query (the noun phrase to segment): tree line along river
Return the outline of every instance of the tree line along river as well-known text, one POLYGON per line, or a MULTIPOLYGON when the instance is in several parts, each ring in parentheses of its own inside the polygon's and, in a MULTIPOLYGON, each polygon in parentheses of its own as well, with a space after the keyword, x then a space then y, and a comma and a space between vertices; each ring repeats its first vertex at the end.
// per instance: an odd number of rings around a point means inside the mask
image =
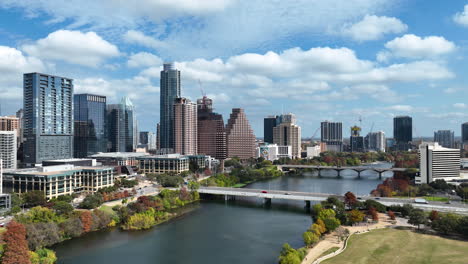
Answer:
MULTIPOLYGON (((309 214, 304 211, 304 202, 273 200, 271 207, 266 208, 260 199, 252 198, 244 198, 233 201, 205 201, 180 209, 186 211, 182 216, 146 231, 131 232, 114 229, 95 232, 62 243, 54 247, 59 259, 58 263, 67 264, 100 264, 105 263, 122 264, 133 263, 137 264, 167 263, 176 264, 180 263, 203 264, 276 263, 282 244, 287 243, 296 248, 303 246, 302 234, 312 222, 309 214)), ((316 192, 339 194, 351 191, 359 195, 367 195, 380 182, 375 172, 364 172, 364 177, 360 179, 353 179, 353 172, 342 173, 342 178, 334 178, 331 170, 329 176, 319 178, 310 173, 302 175, 287 175, 271 180, 253 183, 245 188, 316 192)), ((392 176, 390 171, 386 176, 392 176)))

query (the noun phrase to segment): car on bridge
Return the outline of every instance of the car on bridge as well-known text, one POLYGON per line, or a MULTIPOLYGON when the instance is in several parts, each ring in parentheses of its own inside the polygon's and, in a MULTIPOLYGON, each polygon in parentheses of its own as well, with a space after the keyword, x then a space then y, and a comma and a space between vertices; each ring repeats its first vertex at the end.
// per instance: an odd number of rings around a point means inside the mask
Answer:
POLYGON ((260 192, 262 193, 268 193, 268 192, 264 190, 262 191, 260 192))

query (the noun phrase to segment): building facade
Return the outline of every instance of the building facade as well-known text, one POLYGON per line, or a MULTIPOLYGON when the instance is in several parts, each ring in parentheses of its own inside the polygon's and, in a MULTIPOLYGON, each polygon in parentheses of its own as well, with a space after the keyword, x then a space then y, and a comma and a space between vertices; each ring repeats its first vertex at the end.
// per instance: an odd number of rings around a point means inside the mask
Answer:
POLYGON ((106 116, 107 122, 108 148, 107 148, 109 152, 132 152, 135 148, 134 143, 134 123, 135 119, 134 112, 134 107, 132 103, 128 97, 124 97, 119 104, 112 104, 107 106, 106 116))
POLYGON ((16 169, 17 167, 17 138, 16 131, 0 131, 0 160, 3 160, 2 165, 3 169, 16 169))
POLYGON ((321 122, 321 142, 325 143, 327 151, 331 151, 340 152, 343 150, 343 145, 342 126, 342 122, 337 122, 323 121, 325 122, 321 122))
POLYGON ((370 151, 385 152, 386 148, 386 142, 385 133, 382 131, 379 131, 375 132, 369 132, 365 139, 365 145, 367 150, 370 151))
POLYGON ((275 126, 276 128, 277 122, 277 116, 269 116, 264 118, 264 142, 267 143, 273 143, 273 130, 275 126))
POLYGON ((114 185, 114 176, 112 167, 77 167, 68 164, 55 166, 38 167, 13 171, 4 172, 4 182, 6 187, 9 191, 21 194, 30 191, 40 190, 44 192, 48 200, 63 195, 71 195, 75 193, 92 193, 97 191, 102 188, 109 187, 114 185))
POLYGON ((441 146, 436 142, 434 143, 423 143, 419 145, 420 167, 420 174, 415 179, 417 184, 429 183, 434 181, 437 179, 446 179, 460 177, 460 149, 455 149, 445 148, 441 146))
POLYGON ((453 148, 455 147, 454 132, 449 130, 439 130, 434 132, 434 142, 438 142, 442 147, 449 148, 453 148))
POLYGON ((394 133, 395 147, 398 150, 407 150, 410 148, 410 144, 409 144, 412 140, 412 118, 409 116, 398 116, 394 118, 393 133, 394 133))
POLYGON ((296 119, 294 114, 289 113, 285 115, 281 115, 280 120, 273 129, 273 143, 282 146, 288 146, 288 145, 292 147, 292 158, 301 158, 301 129, 296 123, 296 119))
POLYGON ((24 75, 24 94, 23 98, 24 120, 24 128, 23 133, 25 142, 23 151, 24 155, 24 162, 28 164, 36 164, 45 159, 64 159, 73 158, 73 80, 68 78, 61 77, 38 73, 29 73, 24 75))
POLYGON ((198 152, 200 154, 207 155, 219 160, 223 160, 227 157, 226 134, 223 118, 221 114, 213 112, 212 104, 212 100, 206 97, 197 100, 197 120, 198 152))
POLYGON ((181 97, 181 88, 180 71, 176 69, 173 63, 164 63, 163 70, 160 74, 161 75, 160 82, 160 149, 169 149, 165 152, 171 152, 174 148, 174 138, 173 140, 174 132, 174 99, 181 97))
POLYGON ((83 158, 101 152, 107 152, 107 143, 108 145, 106 126, 106 97, 92 94, 75 94, 74 97, 74 145, 74 158, 83 158))
POLYGON ((15 116, 0 116, 0 131, 12 131, 16 130, 19 131, 20 127, 20 125, 19 118, 15 116))
POLYGON ((185 98, 177 98, 174 102, 174 152, 184 155, 193 155, 197 154, 197 128, 198 130, 197 121, 197 105, 189 100, 185 98))
POLYGON ((234 108, 231 113, 226 128, 227 154, 227 158, 237 157, 244 160, 250 158, 255 157, 255 136, 243 109, 239 108, 234 108))
POLYGON ((272 161, 279 160, 277 159, 284 158, 292 158, 292 147, 290 146, 279 146, 275 144, 265 144, 263 145, 258 146, 260 147, 256 147, 256 156, 257 158, 261 157, 267 160, 272 161))
POLYGON ((352 152, 363 152, 364 150, 364 138, 360 135, 361 129, 361 128, 357 126, 352 126, 354 127, 351 127, 350 146, 351 153, 352 152))
POLYGON ((461 124, 461 141, 463 148, 465 151, 468 150, 468 122, 461 124))
POLYGON ((138 162, 139 170, 145 174, 150 173, 154 174, 171 173, 179 174, 185 171, 189 171, 189 166, 190 160, 188 156, 183 156, 179 154, 167 154, 169 155, 146 156, 138 158, 138 162))

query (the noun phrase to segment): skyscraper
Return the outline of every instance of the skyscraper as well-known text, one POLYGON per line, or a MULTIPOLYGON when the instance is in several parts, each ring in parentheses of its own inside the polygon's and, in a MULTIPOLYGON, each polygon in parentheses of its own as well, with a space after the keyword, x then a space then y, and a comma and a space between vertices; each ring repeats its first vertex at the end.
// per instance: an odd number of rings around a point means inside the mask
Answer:
POLYGON ((351 126, 351 131, 350 142, 351 152, 363 152, 364 150, 364 140, 362 136, 360 136, 360 134, 361 128, 357 126, 353 126, 352 128, 351 126))
POLYGON ((243 109, 239 108, 233 108, 228 121, 226 128, 227 154, 228 158, 237 157, 244 160, 250 158, 255 157, 255 136, 248 121, 243 109))
POLYGON ((106 98, 105 96, 90 94, 76 94, 74 97, 74 122, 75 126, 74 135, 74 158, 83 158, 101 152, 107 152, 106 119, 106 98))
POLYGON ((173 140, 174 132, 174 99, 181 97, 181 91, 180 72, 175 68, 173 63, 164 63, 163 70, 162 72, 161 70, 160 87, 160 148, 165 150, 169 153, 173 151, 174 147, 174 138, 173 140))
POLYGON ((264 142, 267 143, 273 143, 273 130, 274 128, 277 124, 277 116, 269 116, 264 118, 264 142))
POLYGON ((456 178, 460 177, 460 149, 455 149, 445 148, 441 146, 436 142, 434 143, 423 143, 419 146, 420 168, 420 173, 415 179, 417 184, 429 183, 439 179, 456 178))
POLYGON ((204 96, 203 98, 197 100, 197 113, 198 119, 197 123, 198 127, 198 154, 208 155, 222 161, 227 157, 226 137, 226 133, 223 119, 222 115, 214 112, 213 113, 212 100, 204 96))
POLYGON ((108 145, 108 152, 131 152, 135 149, 134 142, 134 107, 132 103, 128 97, 123 97, 120 104, 111 104, 107 106, 107 115, 108 145))
POLYGON ((467 150, 468 148, 468 122, 464 123, 463 123, 461 127, 461 142, 464 149, 467 150))
POLYGON ((140 131, 139 134, 139 144, 146 145, 148 144, 149 140, 149 133, 151 132, 145 131, 140 131))
POLYGON ((0 131, 10 131, 19 130, 20 126, 19 122, 19 118, 15 116, 0 116, 0 131))
POLYGON ((174 104, 174 152, 184 155, 193 155, 197 154, 197 105, 189 100, 185 98, 176 98, 174 104))
POLYGON ((291 146, 292 150, 292 158, 301 158, 301 129, 296 123, 296 119, 294 114, 288 113, 290 114, 283 115, 279 118, 280 122, 276 124, 276 125, 273 129, 273 143, 282 146, 291 146))
POLYGON ((449 130, 439 130, 435 132, 434 133, 434 142, 438 142, 442 147, 449 148, 454 148, 455 143, 454 140, 454 132, 449 130))
POLYGON ((17 165, 17 139, 16 130, 12 131, 0 131, 0 160, 3 160, 3 169, 16 169, 17 165))
POLYGON ((396 147, 399 150, 408 150, 410 147, 409 142, 413 141, 412 140, 412 118, 408 116, 398 116, 394 118, 394 136, 396 147))
POLYGON ((327 151, 331 151, 340 152, 342 151, 343 142, 342 131, 342 122, 337 122, 323 121, 325 122, 321 122, 321 142, 325 143, 327 151))
POLYGON ((376 151, 385 152, 386 145, 386 141, 385 134, 383 131, 379 131, 375 132, 369 132, 365 139, 365 145, 368 151, 376 151))
POLYGON ((24 137, 24 159, 25 163, 32 164, 39 163, 43 160, 52 159, 64 159, 73 157, 73 79, 37 73, 24 74, 24 94, 23 98, 24 104, 24 129, 23 133, 24 137))

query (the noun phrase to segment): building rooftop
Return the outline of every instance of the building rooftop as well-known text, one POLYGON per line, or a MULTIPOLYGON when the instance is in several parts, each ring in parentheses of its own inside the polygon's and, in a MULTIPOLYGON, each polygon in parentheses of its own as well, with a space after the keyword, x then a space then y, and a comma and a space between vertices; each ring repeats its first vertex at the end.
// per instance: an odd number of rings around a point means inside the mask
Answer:
POLYGON ((139 152, 108 152, 106 153, 99 153, 89 156, 92 158, 137 158, 145 156, 149 156, 151 154, 139 152))
POLYGON ((66 164, 68 165, 60 165, 52 166, 38 167, 21 169, 11 170, 5 170, 5 173, 16 174, 36 175, 47 176, 70 173, 81 170, 104 170, 113 169, 112 167, 100 166, 77 166, 66 164))

